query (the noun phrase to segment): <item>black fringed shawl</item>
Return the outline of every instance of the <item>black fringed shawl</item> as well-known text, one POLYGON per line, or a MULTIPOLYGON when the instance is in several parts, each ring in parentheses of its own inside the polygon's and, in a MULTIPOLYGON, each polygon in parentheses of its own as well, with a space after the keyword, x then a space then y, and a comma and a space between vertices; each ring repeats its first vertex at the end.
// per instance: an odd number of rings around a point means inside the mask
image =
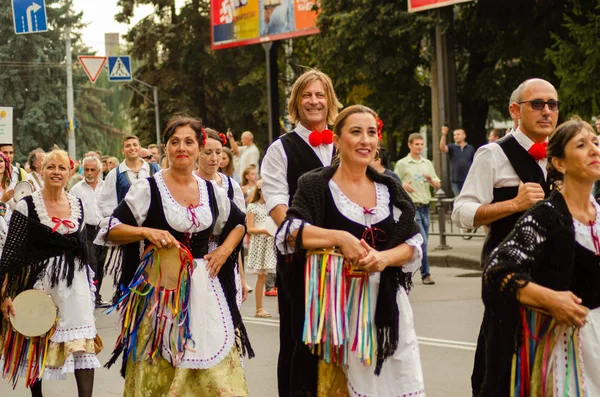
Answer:
POLYGON ((57 232, 53 233, 51 228, 41 223, 34 206, 32 196, 23 198, 28 205, 28 217, 18 211, 14 211, 11 218, 5 244, 0 261, 0 281, 8 278, 7 287, 2 297, 14 297, 24 290, 33 288, 34 283, 50 271, 50 277, 51 287, 55 287, 62 280, 66 280, 68 286, 71 286, 76 268, 75 263, 75 257, 80 260, 80 269, 87 265, 86 236, 85 227, 83 221, 83 206, 78 198, 82 214, 78 222, 80 226, 78 230, 72 233, 64 235, 57 232), (53 265, 49 267, 52 258, 57 258, 53 265))
POLYGON ((520 218, 512 231, 506 238, 490 255, 485 263, 482 287, 482 295, 485 308, 482 330, 485 335, 485 345, 476 348, 486 350, 485 373, 480 384, 473 384, 473 395, 477 397, 509 396, 510 373, 513 353, 517 350, 521 343, 522 328, 519 313, 520 304, 518 300, 519 290, 532 282, 557 291, 571 291, 583 300, 583 305, 592 309, 600 306, 600 288, 596 287, 600 279, 600 258, 576 242, 572 216, 561 193, 554 190, 548 199, 538 203, 520 218), (511 279, 506 278, 512 273, 511 279))
MULTIPOLYGON (((255 356, 248 337, 246 329, 236 302, 235 268, 242 242, 240 241, 219 272, 218 277, 224 292, 238 338, 238 346, 243 355, 247 354, 250 359, 255 356)), ((113 303, 117 302, 128 287, 140 262, 140 241, 112 249, 109 259, 106 263, 106 271, 113 274, 116 290, 113 303)), ((184 233, 174 230, 168 223, 164 213, 161 195, 154 176, 147 178, 151 193, 151 200, 147 218, 141 226, 165 230, 169 231, 177 240, 183 243, 186 241, 184 233)), ((219 214, 219 210, 212 183, 206 182, 207 189, 209 194, 209 203, 213 217, 213 222, 209 228, 190 236, 188 247, 192 253, 194 258, 201 258, 208 253, 208 242, 219 214)), ((223 243, 231 231, 239 225, 245 225, 245 214, 230 200, 231 205, 230 214, 219 238, 219 246, 223 243)), ((109 222, 109 231, 113 224, 113 218, 118 219, 121 223, 133 226, 138 226, 134 216, 125 200, 123 200, 114 211, 109 222)), ((111 368, 125 347, 121 345, 116 347, 110 359, 104 367, 111 368)), ((125 376, 126 361, 122 361, 121 376, 125 376)), ((150 244, 146 239, 145 246, 150 244)))
MULTIPOLYGON (((303 278, 306 254, 302 244, 302 233, 305 222, 315 226, 326 228, 329 226, 324 224, 326 195, 331 194, 328 185, 338 166, 332 166, 315 170, 305 174, 299 180, 298 189, 293 199, 292 205, 287 212, 286 221, 297 219, 302 221, 295 243, 295 253, 284 258, 279 252, 279 261, 285 261, 288 268, 281 276, 282 284, 290 291, 279 291, 279 293, 288 293, 292 302, 292 314, 294 327, 302 327, 304 320, 304 285, 303 278)), ((398 346, 398 320, 399 312, 395 296, 400 288, 404 288, 408 293, 412 286, 412 274, 403 272, 401 267, 388 267, 381 274, 380 284, 375 314, 375 320, 377 344, 377 357, 375 373, 379 374, 385 360, 393 355, 398 346)), ((385 244, 385 249, 394 248, 420 232, 418 226, 415 222, 415 208, 411 200, 399 182, 368 167, 367 176, 375 182, 383 184, 388 188, 392 205, 400 209, 402 213, 398 221, 394 223, 393 233, 388 233, 388 240, 385 244)), ((316 367, 317 361, 311 358, 307 348, 303 347, 301 339, 294 350, 292 367, 297 379, 293 386, 293 394, 300 395, 314 392, 316 385, 316 367)), ((290 235, 289 222, 286 237, 290 235)))

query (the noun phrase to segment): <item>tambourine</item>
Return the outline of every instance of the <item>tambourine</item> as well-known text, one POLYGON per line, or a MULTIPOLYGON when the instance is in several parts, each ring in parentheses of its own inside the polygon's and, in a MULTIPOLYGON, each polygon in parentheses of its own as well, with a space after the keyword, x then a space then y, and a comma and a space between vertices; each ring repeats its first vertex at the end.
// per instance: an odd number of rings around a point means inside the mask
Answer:
POLYGON ((22 335, 30 338, 42 336, 52 329, 57 320, 57 309, 51 297, 43 291, 30 289, 22 292, 14 298, 13 303, 16 316, 9 316, 11 325, 16 331, 22 335))
POLYGON ((26 181, 20 181, 15 185, 14 192, 14 198, 16 202, 20 201, 23 198, 32 194, 34 190, 33 186, 30 182, 26 181))
POLYGON ((344 260, 344 265, 345 275, 349 277, 363 277, 367 274, 365 271, 354 266, 350 263, 345 260, 343 255, 340 249, 336 247, 332 247, 334 248, 316 249, 307 251, 307 260, 312 256, 316 255, 321 258, 325 256, 333 256, 339 258, 338 260, 344 260))
POLYGON ((147 282, 153 286, 169 290, 176 290, 179 284, 180 275, 184 267, 190 265, 193 261, 193 257, 190 251, 181 244, 180 247, 164 248, 159 248, 154 245, 150 245, 146 250, 143 255, 144 260, 148 260, 144 270, 144 275, 147 282))

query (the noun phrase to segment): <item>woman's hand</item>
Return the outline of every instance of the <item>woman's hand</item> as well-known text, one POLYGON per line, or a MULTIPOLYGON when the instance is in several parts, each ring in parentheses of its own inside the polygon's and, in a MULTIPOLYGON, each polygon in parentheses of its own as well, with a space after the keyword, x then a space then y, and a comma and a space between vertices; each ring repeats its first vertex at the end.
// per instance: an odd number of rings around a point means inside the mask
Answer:
POLYGON ((0 306, 0 309, 4 318, 9 321, 9 314, 13 316, 15 316, 16 315, 13 304, 12 300, 10 297, 6 297, 2 302, 0 306))
POLYGON ((222 245, 216 249, 212 252, 204 256, 204 259, 209 262, 206 264, 206 268, 209 272, 209 276, 213 278, 217 276, 221 268, 229 257, 232 254, 233 250, 222 245))
POLYGON ((170 248, 174 246, 179 247, 179 242, 167 231, 158 229, 150 228, 144 228, 143 237, 159 248, 170 248))
POLYGON ((339 234, 337 238, 337 246, 339 246, 346 261, 350 262, 354 266, 358 265, 359 260, 367 256, 367 251, 358 239, 351 234, 347 232, 343 231, 338 231, 339 234))
POLYGON ((5 203, 7 202, 14 197, 14 189, 9 189, 11 190, 5 190, 0 198, 0 201, 5 203))
POLYGON ((383 253, 376 250, 368 245, 365 240, 361 239, 360 242, 362 246, 368 253, 366 256, 358 261, 358 268, 365 271, 369 273, 382 272, 389 264, 389 258, 383 253))
POLYGON ((580 327, 584 326, 589 309, 581 305, 582 300, 570 291, 554 291, 546 307, 550 313, 556 320, 559 324, 572 325, 580 327))

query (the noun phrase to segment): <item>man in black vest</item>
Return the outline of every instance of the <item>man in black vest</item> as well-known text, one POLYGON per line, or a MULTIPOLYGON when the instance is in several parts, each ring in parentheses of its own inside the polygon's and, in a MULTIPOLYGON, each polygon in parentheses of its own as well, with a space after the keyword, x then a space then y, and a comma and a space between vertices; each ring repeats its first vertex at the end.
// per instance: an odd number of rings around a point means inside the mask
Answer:
MULTIPOLYGON (((296 125, 294 131, 284 135, 270 145, 263 159, 261 170, 263 181, 262 189, 266 202, 267 210, 279 227, 283 221, 297 189, 297 182, 301 175, 314 169, 330 165, 334 150, 331 131, 327 130, 327 124, 332 125, 341 106, 335 94, 331 80, 327 75, 317 70, 311 69, 298 78, 294 84, 288 104, 289 120, 296 125)), ((302 283, 302 279, 293 280, 281 255, 278 255, 277 275, 278 298, 280 317, 280 349, 278 363, 278 389, 280 397, 290 396, 290 378, 292 374, 291 362, 293 341, 302 335, 293 335, 291 320, 292 304, 289 298, 289 281, 302 283)))
MULTIPOLYGON (((521 215, 537 202, 549 195, 549 185, 546 180, 547 172, 546 148, 548 137, 556 127, 559 110, 559 103, 556 89, 547 81, 535 78, 524 81, 516 90, 515 101, 510 105, 511 115, 515 115, 519 121, 519 127, 510 134, 499 140, 478 149, 463 188, 455 202, 452 217, 455 224, 464 229, 471 229, 483 225, 489 226, 489 231, 482 251, 482 263, 487 256, 510 232, 521 215)), ((485 376, 486 360, 483 342, 486 331, 482 328, 479 338, 472 378, 473 396, 480 396, 480 387, 485 376)))

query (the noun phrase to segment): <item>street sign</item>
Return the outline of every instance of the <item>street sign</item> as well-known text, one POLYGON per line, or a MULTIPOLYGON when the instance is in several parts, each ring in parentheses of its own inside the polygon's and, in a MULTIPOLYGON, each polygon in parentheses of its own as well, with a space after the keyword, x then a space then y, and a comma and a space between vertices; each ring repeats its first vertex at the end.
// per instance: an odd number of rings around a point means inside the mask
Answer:
POLYGON ((109 81, 126 81, 124 82, 132 81, 131 63, 130 56, 108 56, 108 63, 109 81))
POLYGON ((100 56, 77 56, 91 82, 94 83, 102 70, 107 58, 100 56))
POLYGON ((12 0, 12 5, 14 28, 16 34, 24 34, 42 32, 48 31, 47 26, 47 15, 44 0, 12 0))
POLYGON ((456 4, 465 2, 474 1, 472 0, 408 0, 408 12, 415 12, 438 8, 456 4))
POLYGON ((0 107, 0 143, 13 143, 13 107, 0 107))

